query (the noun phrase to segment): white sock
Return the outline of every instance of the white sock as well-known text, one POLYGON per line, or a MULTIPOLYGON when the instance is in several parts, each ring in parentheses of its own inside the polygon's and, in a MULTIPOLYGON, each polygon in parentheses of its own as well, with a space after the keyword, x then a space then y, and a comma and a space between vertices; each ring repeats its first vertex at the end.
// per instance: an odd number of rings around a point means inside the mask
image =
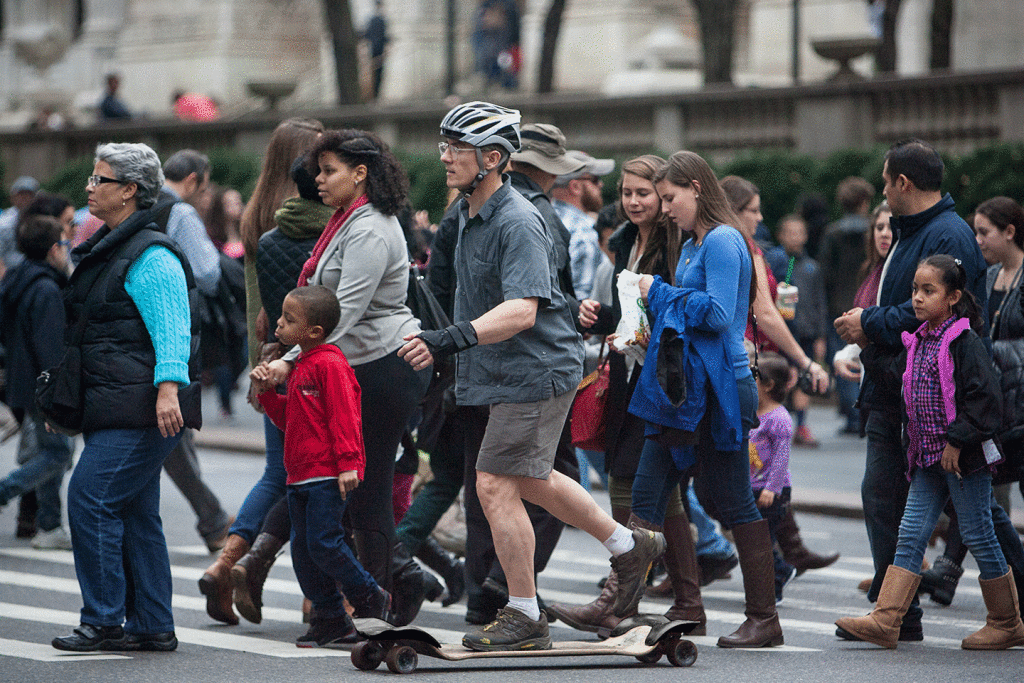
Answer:
POLYGON ((508 605, 523 613, 533 621, 538 621, 540 617, 540 611, 536 595, 529 597, 518 597, 509 595, 508 605))
POLYGON ((631 530, 620 524, 617 524, 616 529, 608 539, 603 542, 603 544, 613 556, 618 556, 623 554, 632 550, 635 544, 631 530))

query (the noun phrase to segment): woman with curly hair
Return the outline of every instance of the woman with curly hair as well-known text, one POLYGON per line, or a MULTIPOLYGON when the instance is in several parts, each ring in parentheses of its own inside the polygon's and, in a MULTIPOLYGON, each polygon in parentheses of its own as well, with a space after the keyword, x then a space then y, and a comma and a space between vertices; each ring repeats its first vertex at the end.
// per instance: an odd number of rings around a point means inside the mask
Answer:
MULTIPOLYGON (((316 180, 322 200, 336 210, 299 275, 298 286, 324 285, 336 293, 341 309, 341 320, 326 340, 340 347, 354 370, 361 389, 362 425, 366 459, 366 478, 350 496, 349 517, 360 561, 380 585, 395 591, 397 621, 411 620, 423 599, 422 575, 415 588, 392 585, 390 566, 394 536, 394 517, 391 505, 395 455, 409 419, 423 397, 430 379, 430 370, 415 371, 397 355, 405 336, 419 333, 419 323, 405 304, 409 274, 407 245, 396 215, 407 202, 408 180, 387 144, 371 133, 350 129, 325 132, 308 154, 320 167, 316 180)), ((294 350, 269 365, 275 380, 283 383, 290 373, 298 350, 294 350)))

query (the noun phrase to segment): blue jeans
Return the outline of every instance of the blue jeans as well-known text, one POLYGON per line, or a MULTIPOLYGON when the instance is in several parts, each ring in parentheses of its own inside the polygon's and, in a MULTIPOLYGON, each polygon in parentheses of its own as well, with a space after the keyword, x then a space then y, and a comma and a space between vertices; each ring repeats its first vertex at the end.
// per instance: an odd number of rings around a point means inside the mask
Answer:
POLYGON ((72 440, 63 435, 46 431, 44 421, 26 414, 22 424, 18 452, 18 461, 23 464, 0 481, 0 507, 23 493, 35 490, 38 503, 37 518, 38 528, 43 531, 51 531, 61 525, 62 511, 60 492, 64 474, 72 465, 72 440))
POLYGON ((721 535, 713 521, 698 501, 692 486, 688 486, 686 490, 689 519, 697 527, 698 537, 696 544, 696 552, 698 556, 707 556, 721 558, 727 558, 735 553, 731 543, 721 535))
POLYGON ((294 571, 304 595, 311 600, 317 615, 324 618, 335 618, 345 614, 343 599, 337 584, 353 602, 365 598, 369 592, 378 590, 377 584, 355 557, 345 538, 345 532, 342 521, 346 503, 341 497, 337 480, 331 479, 288 487, 287 496, 292 523, 291 550, 294 571))
MULTIPOLYGON (((866 529, 874 566, 875 574, 867 596, 870 602, 876 601, 888 566, 894 563, 898 537, 910 486, 907 477, 907 456, 902 444, 902 429, 899 411, 871 410, 866 421, 867 444, 865 472, 861 490, 866 529)), ((923 613, 916 593, 904 618, 904 624, 919 623, 923 613)), ((920 562, 913 572, 920 573, 920 562)))
POLYGON ((929 469, 915 469, 903 518, 899 530, 899 536, 893 564, 914 573, 920 573, 921 564, 928 541, 948 497, 952 502, 957 514, 961 536, 977 562, 981 578, 989 580, 1005 575, 1009 569, 995 535, 990 505, 991 497, 991 474, 985 469, 957 478, 955 474, 929 469))
POLYGON ((287 477, 283 460, 283 432, 276 427, 268 417, 264 414, 265 448, 266 446, 265 468, 262 476, 250 491, 238 512, 235 520, 228 533, 239 535, 251 544, 259 533, 267 514, 272 507, 285 496, 287 477))
MULTIPOLYGON (((746 436, 751 428, 756 425, 757 389, 752 376, 738 381, 740 412, 742 419, 743 443, 738 451, 718 451, 704 420, 698 428, 695 452, 700 475, 694 483, 708 495, 697 495, 703 501, 714 501, 715 509, 709 511, 726 529, 763 519, 754 501, 750 485, 748 443, 746 436)), ((683 472, 677 469, 670 452, 651 439, 646 438, 632 489, 632 511, 643 520, 659 526, 663 524, 668 495, 682 478, 683 472)), ((716 408, 713 393, 708 389, 707 408, 709 412, 716 408)))
POLYGON ((591 484, 589 471, 592 466, 596 471, 606 491, 608 487, 608 474, 605 468, 605 462, 604 451, 585 450, 579 448, 575 448, 576 455, 580 473, 580 483, 588 493, 591 491, 591 484))
POLYGON ((148 429, 98 430, 84 434, 85 447, 70 480, 68 490, 68 511, 76 571, 83 599, 80 622, 99 627, 124 625, 125 631, 132 634, 147 635, 174 631, 171 607, 172 586, 168 554, 159 511, 160 497, 160 475, 164 460, 182 435, 163 438, 156 427, 148 429))

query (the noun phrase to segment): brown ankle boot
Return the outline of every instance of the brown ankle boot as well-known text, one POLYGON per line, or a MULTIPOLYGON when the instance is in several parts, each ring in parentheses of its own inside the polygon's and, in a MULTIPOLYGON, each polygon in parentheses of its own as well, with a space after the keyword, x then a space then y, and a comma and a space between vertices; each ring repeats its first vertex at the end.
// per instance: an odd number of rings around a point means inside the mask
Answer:
POLYGON ((232 608, 232 594, 231 569, 235 564, 249 549, 249 544, 241 536, 233 534, 228 536, 223 549, 217 559, 206 571, 198 583, 200 591, 207 599, 206 611, 212 619, 236 626, 240 621, 232 608))
MULTIPOLYGON (((547 611, 553 613, 561 620, 570 626, 578 630, 597 633, 603 638, 607 638, 611 632, 623 619, 614 615, 612 609, 618 586, 616 574, 612 570, 607 579, 600 595, 591 603, 580 606, 565 605, 558 603, 547 606, 547 611)), ((635 616, 636 610, 624 618, 635 616)))
POLYGON ((629 525, 633 532, 634 546, 632 550, 611 559, 612 568, 616 573, 619 584, 613 605, 613 613, 624 618, 628 615, 636 613, 638 604, 644 595, 647 577, 654 562, 664 555, 665 547, 665 539, 660 526, 648 522, 631 513, 629 525))
POLYGON ((1011 568, 1006 574, 995 579, 979 579, 984 599, 988 612, 985 626, 962 641, 962 648, 972 650, 1001 650, 1024 644, 1024 630, 1019 609, 1018 597, 1011 568))
POLYGON ((838 627, 860 640, 867 641, 886 648, 895 649, 898 642, 901 623, 915 595, 921 579, 920 575, 893 565, 889 565, 874 610, 866 616, 857 618, 847 617, 839 619, 835 622, 838 627))
POLYGON ((234 586, 234 605, 242 616, 253 623, 258 624, 262 621, 262 590, 270 569, 283 545, 286 541, 267 533, 259 533, 250 550, 231 569, 231 579, 234 586))
POLYGON ((839 552, 828 555, 821 555, 813 552, 804 545, 797 525, 794 518, 791 506, 786 505, 786 515, 776 529, 776 537, 785 561, 797 569, 797 577, 809 569, 820 569, 828 566, 836 562, 840 556, 839 552))
POLYGON ((666 518, 663 527, 667 545, 664 560, 667 572, 675 597, 675 602, 664 616, 670 620, 690 620, 700 622, 687 635, 706 635, 706 617, 702 602, 698 580, 698 567, 695 547, 686 513, 666 518))
POLYGON ((735 632, 718 640, 718 646, 725 648, 753 648, 782 645, 784 640, 776 609, 774 585, 774 561, 767 520, 760 520, 733 527, 732 531, 739 558, 746 600, 745 613, 746 619, 735 632))

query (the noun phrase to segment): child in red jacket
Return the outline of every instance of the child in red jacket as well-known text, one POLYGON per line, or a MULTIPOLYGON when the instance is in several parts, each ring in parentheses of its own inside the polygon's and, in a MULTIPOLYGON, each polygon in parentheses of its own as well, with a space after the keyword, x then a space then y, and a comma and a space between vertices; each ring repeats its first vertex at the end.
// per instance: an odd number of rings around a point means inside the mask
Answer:
POLYGON ((275 335, 285 345, 298 344, 301 350, 290 378, 286 397, 275 393, 264 363, 254 369, 250 376, 259 392, 259 401, 274 424, 284 431, 284 462, 287 475, 287 495, 292 525, 292 556, 294 569, 303 594, 312 601, 314 611, 309 631, 297 640, 297 647, 326 647, 358 640, 354 625, 345 610, 339 584, 358 617, 387 618, 392 599, 356 559, 346 541, 342 521, 347 495, 358 486, 364 474, 365 458, 361 424, 360 390, 353 371, 342 352, 335 346, 323 343, 327 333, 335 328, 341 315, 335 293, 319 285, 296 288, 285 297, 275 335))

